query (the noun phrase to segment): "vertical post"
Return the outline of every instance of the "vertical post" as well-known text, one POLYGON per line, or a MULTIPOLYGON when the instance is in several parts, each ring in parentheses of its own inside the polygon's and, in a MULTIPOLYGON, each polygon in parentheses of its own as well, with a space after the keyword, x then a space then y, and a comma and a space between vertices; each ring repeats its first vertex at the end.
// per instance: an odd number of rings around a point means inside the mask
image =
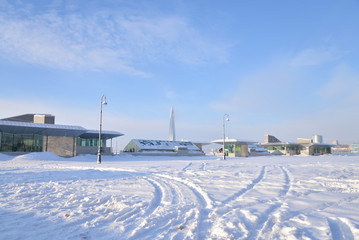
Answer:
POLYGON ((100 118, 99 131, 99 135, 98 152, 97 163, 100 164, 101 164, 101 139, 102 123, 102 105, 107 105, 106 98, 107 97, 103 94, 101 97, 100 112, 100 118))
POLYGON ((75 157, 76 155, 76 147, 77 149, 76 144, 76 138, 74 135, 73 140, 73 156, 71 157, 75 157))
POLYGON ((222 147, 223 153, 223 160, 227 159, 226 158, 225 153, 225 121, 229 121, 229 116, 228 114, 224 114, 223 119, 223 149, 222 147))

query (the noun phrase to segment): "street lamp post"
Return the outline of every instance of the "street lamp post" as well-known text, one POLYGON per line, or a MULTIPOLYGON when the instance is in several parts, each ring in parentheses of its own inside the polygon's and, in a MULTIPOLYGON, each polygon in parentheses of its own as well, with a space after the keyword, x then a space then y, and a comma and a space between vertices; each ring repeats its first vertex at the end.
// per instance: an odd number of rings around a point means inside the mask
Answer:
POLYGON ((222 147, 223 153, 223 157, 224 161, 226 159, 225 152, 225 121, 229 121, 229 116, 228 114, 224 114, 223 119, 223 149, 222 147))
POLYGON ((101 164, 101 139, 102 123, 102 105, 107 105, 106 98, 107 97, 103 94, 101 97, 100 112, 100 116, 99 133, 99 137, 98 148, 98 152, 97 163, 100 164, 101 164))

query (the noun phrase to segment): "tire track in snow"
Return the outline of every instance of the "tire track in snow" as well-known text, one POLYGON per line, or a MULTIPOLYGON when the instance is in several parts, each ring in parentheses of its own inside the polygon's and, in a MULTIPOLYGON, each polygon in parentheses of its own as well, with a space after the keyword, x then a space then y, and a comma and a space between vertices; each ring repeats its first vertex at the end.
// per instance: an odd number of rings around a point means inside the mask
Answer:
MULTIPOLYGON (((329 208, 334 207, 338 208, 343 204, 352 202, 357 200, 359 197, 350 196, 340 199, 339 201, 331 202, 327 202, 314 206, 309 207, 299 210, 293 212, 291 211, 281 211, 277 223, 272 226, 274 226, 277 224, 282 224, 289 220, 290 220, 301 215, 304 216, 315 214, 314 215, 318 216, 318 212, 322 212, 329 208)), ((359 234, 353 226, 352 228, 350 221, 346 219, 342 218, 329 218, 324 216, 323 218, 327 220, 329 229, 330 229, 333 239, 356 239, 350 236, 355 236, 359 234)), ((289 172, 285 167, 281 167, 284 172, 285 172, 286 176, 286 182, 290 183, 289 178, 290 180, 289 172)), ((290 190, 290 184, 287 184, 288 189, 284 188, 281 193, 286 195, 290 190)), ((280 226, 277 227, 280 229, 280 226)))
MULTIPOLYGON (((144 212, 143 214, 136 214, 136 215, 135 222, 131 223, 128 227, 127 232, 131 232, 130 234, 130 238, 132 238, 136 233, 140 229, 147 223, 147 219, 158 209, 160 205, 163 201, 164 192, 161 187, 157 182, 152 179, 148 177, 144 177, 144 179, 154 187, 154 197, 151 201, 147 208, 144 212), (136 220, 137 219, 141 217, 142 217, 142 219, 141 223, 137 223, 136 220)), ((125 223, 126 221, 127 223, 130 219, 126 219, 125 223)), ((133 217, 135 216, 131 216, 131 220, 133 217)))
POLYGON ((204 208, 211 209, 212 209, 213 205, 212 206, 212 201, 209 197, 205 191, 204 191, 198 186, 192 182, 191 182, 187 180, 176 177, 160 174, 156 174, 156 176, 176 181, 181 183, 185 185, 190 188, 195 195, 196 195, 200 202, 203 207, 204 205, 204 208))
POLYGON ((202 163, 200 169, 200 170, 205 171, 206 171, 207 163, 203 162, 202 163))
POLYGON ((188 168, 192 166, 192 162, 191 162, 185 166, 182 170, 183 172, 187 170, 188 168))
MULTIPOLYGON (((335 207, 339 208, 340 205, 344 203, 349 203, 355 201, 359 199, 359 197, 348 196, 336 202, 327 203, 322 203, 322 204, 306 208, 292 212, 287 212, 283 214, 280 223, 283 223, 299 216, 305 216, 310 215, 314 213, 314 215, 318 215, 318 212, 321 212, 326 210, 327 209, 335 206, 335 207)), ((333 236, 337 236, 335 235, 338 234, 338 229, 340 230, 339 226, 336 225, 339 223, 333 222, 334 221, 341 221, 334 218, 329 218, 323 217, 327 219, 328 225, 333 236), (334 219, 332 222, 330 219, 334 219)), ((358 229, 354 235, 358 235, 359 237, 359 233, 358 229)), ((334 237, 333 237, 333 239, 338 239, 334 237)), ((347 238, 350 239, 352 238, 347 238)))
POLYGON ((264 212, 258 220, 255 229, 252 229, 247 239, 266 239, 262 237, 262 236, 265 231, 269 232, 270 231, 271 231, 276 222, 276 218, 277 219, 281 217, 281 213, 279 214, 275 214, 283 205, 285 201, 284 200, 286 197, 290 189, 291 181, 288 172, 284 167, 280 166, 280 169, 284 177, 285 182, 284 183, 282 190, 280 190, 278 197, 279 198, 275 203, 271 204, 269 208, 264 212))
MULTIPOLYGON (((232 223, 233 226, 237 226, 240 228, 232 228, 231 233, 230 234, 224 229, 226 225, 230 224, 226 218, 228 216, 232 214, 237 214, 238 207, 235 207, 230 203, 235 202, 245 194, 255 188, 255 186, 261 182, 265 176, 267 167, 266 166, 262 166, 261 170, 258 176, 249 184, 247 186, 223 201, 214 211, 211 217, 213 220, 211 225, 212 231, 208 234, 216 237, 215 229, 221 229, 223 235, 217 237, 223 238, 225 234, 233 235, 233 234, 240 235, 247 235, 248 231, 245 225, 239 219, 239 223, 232 223)), ((242 214, 241 214, 244 218, 246 217, 242 214)))
POLYGON ((263 178, 265 174, 266 170, 266 166, 263 166, 260 173, 256 179, 255 179, 248 185, 244 188, 239 191, 222 202, 221 206, 224 206, 240 197, 241 196, 255 187, 263 178))
POLYGON ((329 218, 327 218, 328 223, 331 233, 333 239, 340 240, 352 240, 357 239, 354 237, 355 235, 352 230, 353 228, 349 222, 345 219, 333 217, 329 218))
POLYGON ((198 219, 197 223, 196 230, 198 236, 195 238, 200 239, 204 239, 206 233, 208 228, 210 227, 208 222, 210 213, 212 208, 213 208, 212 201, 209 197, 206 192, 202 190, 203 189, 192 182, 191 182, 185 179, 183 179, 176 177, 169 176, 167 175, 157 174, 156 176, 174 181, 175 181, 184 185, 195 195, 198 201, 199 205, 197 208, 198 213, 196 214, 198 219))
POLYGON ((206 219, 208 218, 209 210, 212 206, 211 202, 206 193, 193 183, 183 179, 165 175, 157 174, 150 178, 145 179, 155 186, 155 194, 160 196, 151 201, 157 203, 151 205, 157 208, 151 207, 152 211, 148 211, 143 217, 141 224, 131 232, 129 239, 152 239, 161 236, 162 239, 171 239, 176 236, 181 239, 186 237, 186 231, 188 235, 198 234, 196 238, 200 238, 201 233, 204 229, 206 219), (185 198, 183 195, 185 191, 192 193, 194 198, 196 198, 198 203, 197 205, 193 202, 193 198, 186 196, 185 198), (176 229, 181 226, 184 226, 184 231, 176 229))

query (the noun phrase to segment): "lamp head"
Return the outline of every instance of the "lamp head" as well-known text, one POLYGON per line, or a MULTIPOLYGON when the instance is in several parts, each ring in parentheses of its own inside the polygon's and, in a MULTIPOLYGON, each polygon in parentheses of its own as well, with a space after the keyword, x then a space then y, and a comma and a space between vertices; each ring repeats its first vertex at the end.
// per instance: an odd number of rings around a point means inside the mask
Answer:
POLYGON ((227 113, 225 114, 224 115, 225 121, 227 121, 228 123, 229 119, 229 115, 227 113))
POLYGON ((103 99, 102 105, 107 105, 106 98, 106 96, 104 96, 104 101, 103 99))

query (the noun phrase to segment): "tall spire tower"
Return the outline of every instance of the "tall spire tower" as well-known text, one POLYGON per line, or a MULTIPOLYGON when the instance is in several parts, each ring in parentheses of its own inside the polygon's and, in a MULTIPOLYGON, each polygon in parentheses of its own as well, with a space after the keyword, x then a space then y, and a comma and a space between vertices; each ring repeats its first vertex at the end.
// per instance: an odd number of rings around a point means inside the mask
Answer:
POLYGON ((169 133, 169 140, 172 141, 176 141, 175 132, 175 124, 174 115, 173 106, 171 106, 170 118, 169 133))

